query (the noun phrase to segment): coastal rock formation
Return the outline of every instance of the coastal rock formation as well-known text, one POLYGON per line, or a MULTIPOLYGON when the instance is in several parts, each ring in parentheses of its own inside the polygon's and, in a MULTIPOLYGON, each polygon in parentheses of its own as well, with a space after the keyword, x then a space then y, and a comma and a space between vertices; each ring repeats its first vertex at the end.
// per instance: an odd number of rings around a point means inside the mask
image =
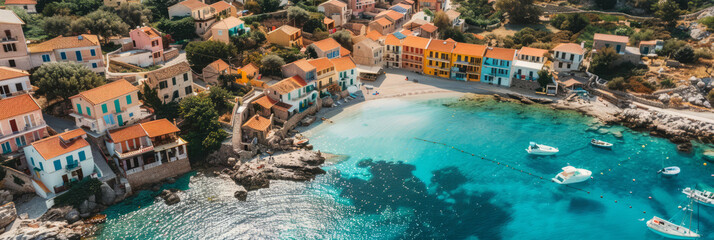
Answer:
POLYGON ((3 205, 9 202, 12 202, 13 200, 13 193, 8 190, 0 190, 0 205, 3 205))
POLYGON ((92 231, 92 226, 81 221, 70 224, 64 221, 51 221, 29 220, 21 220, 18 227, 7 233, 2 235, 1 239, 27 240, 34 239, 78 239, 92 231))
POLYGON ((114 203, 116 199, 116 194, 114 190, 105 182, 104 184, 103 182, 100 188, 101 190, 101 199, 102 203, 106 205, 110 205, 114 203))
POLYGON ((234 193, 234 197, 240 201, 246 201, 247 199, 248 192, 245 187, 241 186, 239 186, 239 189, 234 193))
POLYGON ((4 228, 10 224, 17 218, 17 214, 14 202, 10 202, 0 206, 0 234, 4 228))
POLYGON ((316 175, 326 173, 318 166, 324 163, 325 159, 319 151, 317 152, 303 150, 299 150, 270 157, 266 159, 255 159, 246 163, 240 164, 234 166, 235 171, 230 173, 231 177, 237 184, 242 186, 248 191, 256 190, 262 188, 267 188, 270 184, 270 180, 279 180, 306 181, 314 179, 316 175))
MULTIPOLYGON (((617 115, 619 122, 628 127, 636 129, 646 129, 657 132, 660 135, 667 138, 676 143, 680 144, 689 142, 689 140, 697 139, 703 142, 708 143, 714 142, 714 124, 692 120, 687 118, 654 111, 648 111, 640 109, 625 109, 617 115)), ((688 146, 682 146, 681 149, 686 150, 688 146)))
POLYGON ((167 205, 172 205, 177 203, 180 202, 180 198, 179 197, 174 190, 169 190, 165 189, 160 193, 160 197, 164 200, 167 205))

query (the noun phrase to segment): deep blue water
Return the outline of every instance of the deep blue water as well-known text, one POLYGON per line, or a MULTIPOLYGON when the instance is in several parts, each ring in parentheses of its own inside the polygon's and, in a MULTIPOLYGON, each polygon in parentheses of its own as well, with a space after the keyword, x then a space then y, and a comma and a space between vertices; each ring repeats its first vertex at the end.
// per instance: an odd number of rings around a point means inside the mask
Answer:
MULTIPOLYGON (((232 197, 235 187, 231 180, 187 175, 171 187, 183 189, 180 203, 168 207, 156 197, 157 193, 146 191, 106 210, 109 220, 100 233, 99 239, 233 239, 237 238, 338 239, 610 239, 661 239, 646 228, 642 220, 656 215, 667 219, 680 211, 676 207, 687 199, 680 191, 685 187, 714 185, 712 166, 705 166, 699 145, 693 154, 679 154, 671 142, 617 126, 602 126, 592 119, 573 112, 507 103, 460 101, 453 99, 421 100, 386 99, 371 101, 331 118, 334 122, 317 125, 306 133, 317 150, 343 155, 342 160, 326 165, 327 174, 307 183, 272 181, 271 188, 250 192, 247 202, 239 202, 232 197), (546 181, 568 164, 591 170, 595 178, 570 188, 546 181), (551 157, 530 157, 524 150, 530 141, 560 147, 561 153, 551 157), (674 164, 682 168, 682 175, 666 180, 656 175, 657 169, 674 164), (615 143, 613 150, 596 149, 588 144, 592 137, 615 143), (477 154, 473 156, 452 149, 450 145, 477 154), (442 142, 450 146, 427 143, 416 138, 442 142), (483 160, 479 156, 496 160, 498 164, 483 160)), ((706 239, 714 239, 714 208, 701 207, 698 220, 693 224, 706 239)))

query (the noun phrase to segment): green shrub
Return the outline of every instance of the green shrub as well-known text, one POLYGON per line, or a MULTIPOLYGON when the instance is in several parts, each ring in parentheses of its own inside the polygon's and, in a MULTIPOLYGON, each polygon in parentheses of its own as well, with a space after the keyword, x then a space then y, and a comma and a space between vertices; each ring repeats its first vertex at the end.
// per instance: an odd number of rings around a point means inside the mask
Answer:
POLYGON ((18 185, 21 186, 25 184, 25 181, 17 177, 18 176, 13 175, 13 182, 18 185))
POLYGON ((697 60, 693 49, 691 46, 685 45, 687 46, 682 47, 675 52, 674 54, 674 58, 678 61, 682 63, 691 63, 697 60))
POLYGON ((618 90, 622 91, 626 90, 625 84, 626 85, 624 78, 620 77, 617 77, 607 82, 607 87, 610 89, 614 90, 618 90))
POLYGON ((714 102, 714 89, 712 90, 708 93, 707 98, 710 102, 714 102))
POLYGON ((694 54, 696 58, 699 58, 710 59, 714 58, 714 54, 709 50, 705 48, 697 48, 699 49, 695 49, 694 54))
POLYGON ((673 88, 675 87, 675 83, 670 78, 666 78, 660 81, 660 86, 663 88, 673 88))
POLYGON ((60 195, 55 198, 55 206, 73 206, 78 208, 81 203, 92 195, 98 195, 100 192, 102 183, 98 179, 92 178, 86 178, 81 181, 73 183, 71 183, 70 188, 66 193, 60 195))
POLYGON ((714 16, 710 16, 703 18, 699 20, 699 22, 707 27, 709 31, 714 31, 714 16))

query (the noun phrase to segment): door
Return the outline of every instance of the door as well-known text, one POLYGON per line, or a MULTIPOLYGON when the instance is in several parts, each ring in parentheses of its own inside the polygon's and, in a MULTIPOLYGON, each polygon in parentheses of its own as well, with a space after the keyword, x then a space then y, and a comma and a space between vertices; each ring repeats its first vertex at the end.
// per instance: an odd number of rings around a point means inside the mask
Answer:
POLYGON ((17 124, 15 119, 13 119, 9 121, 10 123, 12 132, 17 132, 18 130, 17 124))
POLYGON ((617 45, 616 48, 616 50, 619 54, 621 51, 621 45, 617 45))
POLYGON ((121 115, 117 115, 117 119, 118 123, 119 126, 123 126, 124 125, 122 116, 121 115))
POLYGON ((650 47, 646 46, 644 48, 643 54, 649 54, 649 48, 650 47))
POLYGON ((62 175, 62 179, 65 185, 69 184, 69 180, 67 175, 65 174, 66 175, 62 175))
POLYGON ((499 77, 497 81, 497 84, 500 85, 501 85, 501 78, 499 77))
POLYGON ((81 167, 76 171, 76 172, 78 176, 78 180, 80 180, 80 182, 83 178, 83 173, 81 167))

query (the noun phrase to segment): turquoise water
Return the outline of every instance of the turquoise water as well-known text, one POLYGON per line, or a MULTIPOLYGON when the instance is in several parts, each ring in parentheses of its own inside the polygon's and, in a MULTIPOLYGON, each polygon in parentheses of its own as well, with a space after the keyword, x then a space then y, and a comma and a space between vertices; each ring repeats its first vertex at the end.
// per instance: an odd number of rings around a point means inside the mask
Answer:
MULTIPOLYGON (((661 239, 646 228, 643 220, 655 215, 666 218, 680 212, 676 207, 687 198, 680 192, 683 187, 713 185, 712 166, 705 166, 697 147, 692 155, 677 153, 674 144, 617 126, 601 126, 592 119, 576 113, 508 103, 458 101, 454 99, 420 100, 385 99, 368 102, 330 118, 335 122, 317 125, 306 133, 316 149, 346 156, 344 160, 324 166, 329 173, 307 183, 272 181, 271 188, 250 192, 247 202, 239 202, 232 197, 236 187, 230 180, 188 175, 170 187, 183 189, 180 203, 168 207, 155 197, 157 193, 146 191, 106 210, 109 219, 100 233, 99 239, 233 239, 237 238, 338 239, 556 239, 661 239), (542 180, 532 175, 550 178, 567 164, 591 170, 594 176, 592 180, 574 185, 579 191, 542 180), (553 157, 530 157, 524 150, 530 141, 558 147, 562 151, 553 157), (419 141, 415 137, 443 142, 502 163, 498 165, 447 147, 419 141), (671 179, 660 178, 655 172, 663 166, 676 165, 682 167, 682 175, 671 179), (591 137, 615 143, 612 151, 589 146, 591 137), (533 174, 529 175, 509 168, 505 165, 533 174)), ((698 212, 700 221, 693 224, 706 239, 714 239, 714 209, 701 207, 698 212)))

